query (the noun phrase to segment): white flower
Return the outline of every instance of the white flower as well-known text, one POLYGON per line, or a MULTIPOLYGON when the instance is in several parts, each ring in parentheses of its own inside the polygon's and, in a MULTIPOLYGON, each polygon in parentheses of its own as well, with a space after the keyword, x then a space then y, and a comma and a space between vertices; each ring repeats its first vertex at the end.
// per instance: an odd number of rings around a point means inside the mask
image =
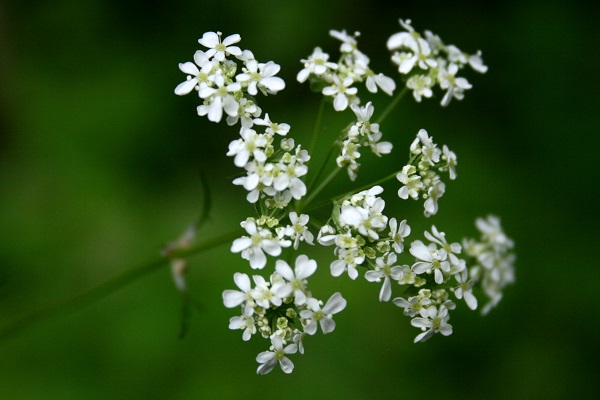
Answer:
POLYGON ((267 309, 271 307, 271 305, 277 307, 281 306, 283 299, 277 294, 281 291, 280 287, 286 285, 282 282, 277 282, 271 286, 271 282, 267 281, 260 275, 254 275, 253 278, 256 286, 252 289, 251 294, 257 305, 263 308, 267 309))
MULTIPOLYGON (((276 270, 288 283, 290 291, 282 297, 287 297, 290 293, 294 293, 294 304, 297 306, 301 306, 305 304, 307 300, 306 293, 306 279, 312 275, 317 270, 317 263, 313 260, 309 259, 306 255, 301 255, 296 258, 294 272, 291 268, 284 260, 277 260, 276 265, 276 270)), ((278 292, 279 295, 282 292, 278 292)))
POLYGON ((201 86, 199 92, 199 96, 204 99, 209 104, 205 104, 198 107, 198 114, 201 116, 208 115, 210 121, 218 123, 222 117, 223 109, 229 116, 237 116, 239 105, 233 94, 241 90, 241 85, 238 83, 231 83, 226 85, 224 77, 221 75, 216 75, 214 81, 215 87, 201 86))
POLYGON ((455 76, 458 71, 458 66, 452 62, 448 67, 448 69, 440 68, 438 75, 439 84, 441 89, 447 90, 441 102, 442 107, 448 106, 453 97, 461 101, 464 97, 464 90, 472 89, 472 85, 464 78, 455 76))
POLYGON ((250 340, 251 336, 257 332, 257 328, 256 327, 254 318, 252 316, 243 314, 245 315, 230 318, 229 329, 233 330, 244 329, 242 336, 242 340, 246 341, 250 340))
POLYGON ((432 53, 429 43, 416 32, 414 30, 410 24, 410 20, 404 21, 400 19, 400 23, 406 30, 406 32, 400 32, 393 35, 387 40, 387 46, 390 51, 405 49, 410 52, 400 52, 396 51, 391 58, 399 67, 398 69, 401 74, 407 74, 412 70, 415 65, 424 70, 438 66, 436 60, 431 57, 432 53))
POLYGON ((250 95, 255 96, 258 94, 257 88, 261 90, 265 94, 275 94, 285 88, 285 82, 281 78, 274 76, 280 71, 280 66, 270 60, 267 64, 259 63, 255 60, 251 60, 246 63, 245 73, 236 76, 236 80, 247 86, 247 90, 250 95))
POLYGON ((319 323, 324 334, 330 333, 334 330, 336 325, 334 320, 332 319, 332 315, 338 313, 344 309, 347 303, 340 293, 337 292, 332 295, 323 308, 321 308, 321 303, 317 300, 313 298, 309 298, 306 304, 308 309, 300 311, 300 315, 305 321, 305 331, 307 334, 314 335, 317 330, 317 323, 319 323))
POLYGON ((452 180, 456 179, 457 175, 456 172, 457 158, 455 153, 450 150, 449 149, 446 145, 443 145, 443 154, 441 158, 446 161, 447 166, 443 170, 447 169, 449 174, 450 179, 452 180))
POLYGON ((261 163, 266 161, 267 157, 264 150, 265 147, 268 143, 267 139, 264 135, 260 135, 255 131, 249 128, 241 128, 240 133, 242 138, 231 142, 229 146, 229 151, 227 152, 227 156, 235 156, 234 163, 237 167, 244 167, 248 162, 248 161, 252 155, 255 160, 261 163))
POLYGON ((317 238, 318 243, 324 246, 329 246, 335 244, 336 239, 337 235, 335 229, 329 225, 323 225, 319 231, 317 238))
POLYGON ((391 218, 389 221, 390 235, 391 240, 392 238, 394 251, 397 253, 402 253, 404 249, 404 238, 410 235, 411 229, 406 220, 401 221, 399 227, 395 218, 391 218))
POLYGON ((341 276, 347 269, 349 277, 354 280, 358 277, 358 273, 356 266, 361 264, 364 262, 365 256, 359 253, 357 248, 338 248, 337 251, 338 256, 338 260, 333 261, 330 266, 332 276, 337 277, 341 276))
POLYGON ((479 218, 476 220, 476 224, 477 228, 481 231, 482 235, 482 239, 487 242, 493 247, 509 248, 509 249, 513 247, 513 241, 506 236, 500 224, 500 218, 491 215, 486 218, 488 219, 479 218))
POLYGON ((329 56, 327 53, 322 52, 321 48, 316 47, 311 55, 305 60, 301 60, 302 63, 304 63, 304 68, 299 72, 297 76, 297 80, 302 84, 308 78, 311 73, 317 76, 320 76, 324 74, 329 70, 334 70, 338 68, 337 63, 328 62, 329 56))
POLYGON ((424 204, 425 209, 424 214, 427 217, 436 214, 438 210, 438 199, 444 195, 445 189, 445 184, 441 181, 437 181, 433 186, 429 188, 428 193, 427 192, 428 197, 424 204))
POLYGON ((366 75, 367 77, 365 83, 367 90, 372 93, 377 93, 377 87, 379 87, 387 94, 391 96, 396 87, 396 85, 392 78, 386 76, 381 73, 376 74, 368 68, 366 70, 366 75))
POLYGON ((273 135, 278 134, 284 137, 288 133, 290 129, 290 125, 286 123, 275 123, 270 120, 268 113, 266 113, 264 119, 257 118, 253 121, 255 125, 263 126, 267 127, 265 131, 268 134, 273 135))
POLYGON ((455 275, 455 277, 459 285, 458 287, 454 289, 454 293, 457 298, 460 299, 464 298, 467 305, 471 310, 475 310, 478 304, 477 299, 472 292, 472 288, 474 281, 468 279, 468 270, 465 268, 459 273, 455 275))
POLYGON ((423 75, 413 75, 408 79, 407 83, 407 87, 413 90, 413 96, 417 102, 421 101, 422 97, 430 98, 433 94, 432 89, 434 82, 429 76, 423 75))
POLYGON ((439 310, 434 306, 430 306, 426 311, 426 317, 422 318, 414 318, 411 322, 412 325, 423 330, 424 332, 420 334, 415 338, 414 342, 423 342, 429 339, 433 334, 438 332, 445 336, 452 334, 452 326, 446 322, 449 320, 448 310, 445 306, 441 305, 439 310))
POLYGON ((447 252, 450 263, 454 266, 459 267, 462 266, 456 254, 460 254, 462 250, 462 246, 458 243, 453 243, 451 244, 447 242, 444 232, 439 232, 436 227, 432 224, 432 233, 425 231, 424 236, 429 240, 437 244, 443 248, 447 252))
POLYGON ((409 196, 415 200, 418 199, 419 193, 425 186, 421 180, 421 176, 417 174, 416 168, 411 165, 406 165, 396 176, 397 180, 404 185, 398 191, 398 196, 402 199, 407 199, 409 196))
POLYGON ((245 97, 240 99, 238 103, 238 107, 237 111, 235 115, 229 115, 228 113, 226 120, 227 124, 231 126, 234 125, 241 119, 241 126, 244 128, 251 128, 253 124, 253 118, 259 117, 262 113, 262 109, 256 105, 253 101, 245 97))
POLYGON ((419 239, 411 243, 410 253, 418 260, 412 267, 412 269, 416 274, 429 273, 433 272, 435 281, 438 284, 442 284, 444 280, 443 272, 449 273, 450 269, 450 264, 447 260, 447 252, 443 249, 437 249, 436 245, 432 242, 429 246, 425 246, 419 239))
POLYGON ((306 226, 309 220, 309 216, 305 214, 298 216, 296 212, 290 212, 289 217, 292 225, 285 229, 285 234, 293 240, 293 247, 296 251, 299 246, 299 242, 303 240, 308 244, 313 245, 314 235, 308 230, 307 226, 306 226))
POLYGON ((468 62, 472 69, 480 73, 486 73, 488 69, 488 67, 487 66, 483 64, 483 61, 481 57, 481 51, 479 51, 474 55, 469 56, 468 62))
POLYGON ((293 371, 294 365, 285 355, 294 354, 298 351, 298 346, 293 343, 284 347, 283 339, 276 335, 271 336, 272 347, 271 345, 272 350, 259 353, 255 360, 261 364, 257 370, 257 374, 264 375, 272 371, 272 370, 278 362, 283 372, 288 374, 293 371))
POLYGON ((416 141, 418 140, 422 145, 419 150, 422 157, 421 161, 427 163, 432 166, 433 166, 439 162, 442 152, 433 141, 434 140, 430 137, 425 129, 420 129, 415 140, 416 141))
POLYGON ((179 84, 175 89, 175 94, 181 96, 190 93, 192 90, 197 89, 199 84, 202 83, 208 82, 210 78, 210 74, 214 66, 202 51, 197 51, 194 56, 194 60, 197 66, 193 63, 189 62, 179 64, 179 69, 188 75, 187 80, 179 84))
POLYGON ((379 301, 389 301, 392 293, 391 288, 391 279, 398 280, 402 278, 402 268, 399 266, 394 266, 397 260, 397 257, 395 253, 387 253, 376 259, 376 264, 375 269, 366 272, 365 277, 369 282, 380 282, 383 277, 384 282, 379 294, 379 301))
POLYGON ((230 35, 221 42, 222 32, 206 32, 198 42, 209 49, 206 53, 207 58, 213 57, 219 61, 223 61, 226 55, 230 55, 239 56, 243 54, 240 48, 236 46, 230 46, 233 44, 238 42, 242 39, 239 34, 230 35))
POLYGON ((427 317, 426 309, 430 306, 432 302, 430 298, 430 291, 421 290, 418 296, 413 296, 408 298, 408 300, 399 297, 394 299, 393 303, 397 306, 404 309, 403 313, 407 316, 414 317, 418 314, 422 317, 427 317))
POLYGON ((257 227, 255 221, 248 221, 244 223, 244 228, 250 237, 245 236, 234 240, 231 247, 231 252, 234 253, 242 252, 242 257, 250 262, 251 269, 262 269, 266 264, 266 253, 272 256, 280 256, 283 247, 289 247, 292 243, 288 241, 278 241, 270 238, 271 234, 268 230, 257 227))
POLYGON ((298 200, 305 195, 307 189, 305 183, 299 178, 307 174, 308 170, 306 166, 299 163, 294 163, 286 164, 280 161, 277 165, 279 172, 274 178, 273 187, 276 191, 282 191, 286 189, 289 189, 294 199, 298 200))
MULTIPOLYGON (((251 288, 252 290, 250 279, 247 274, 239 273, 234 273, 234 281, 240 290, 241 291, 231 290, 225 290, 223 293, 223 300, 225 307, 232 308, 240 305, 244 302, 254 302, 251 293, 251 288)), ((244 314, 248 314, 245 311, 244 314)))
POLYGON ((347 108, 351 98, 356 95, 358 88, 350 87, 354 82, 351 77, 347 77, 342 80, 336 75, 333 75, 333 85, 325 87, 322 91, 323 95, 328 96, 334 97, 334 109, 337 111, 342 111, 347 108))
POLYGON ((358 37, 360 33, 359 32, 355 32, 354 36, 347 34, 345 30, 340 31, 334 30, 330 30, 329 35, 341 41, 342 43, 340 50, 343 53, 351 53, 356 50, 357 44, 355 37, 358 37))

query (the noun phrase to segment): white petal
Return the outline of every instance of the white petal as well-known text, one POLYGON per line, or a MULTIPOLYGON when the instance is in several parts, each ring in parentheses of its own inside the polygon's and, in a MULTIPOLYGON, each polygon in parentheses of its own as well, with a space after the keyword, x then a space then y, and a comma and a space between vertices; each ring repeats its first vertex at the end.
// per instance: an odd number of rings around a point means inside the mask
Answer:
POLYGON ((448 324, 444 324, 440 326, 439 331, 442 335, 447 336, 451 334, 452 334, 452 326, 448 324))
POLYGON ((191 92, 195 87, 198 83, 197 79, 193 79, 187 80, 179 84, 175 89, 175 94, 180 96, 185 95, 191 92))
POLYGON ((432 268, 432 264, 431 263, 423 262, 417 262, 410 268, 417 274, 422 274, 428 271, 432 268))
POLYGON ((307 258, 299 262, 301 256, 299 256, 296 262, 295 270, 297 279, 305 279, 311 276, 315 272, 317 268, 317 264, 315 260, 310 260, 305 256, 303 256, 307 258))
POLYGON ((340 215, 340 221, 345 224, 350 226, 357 227, 364 221, 361 214, 356 207, 346 206, 342 208, 340 215))
POLYGON ((240 35, 238 34, 233 34, 229 36, 228 36, 223 40, 222 44, 226 46, 239 42, 241 39, 240 35))
POLYGON ((281 245, 279 242, 271 240, 263 240, 261 246, 264 251, 268 254, 272 256, 279 256, 281 253, 281 245))
POLYGON ((326 314, 335 314, 343 310, 347 306, 347 301, 342 297, 341 293, 337 292, 332 295, 323 308, 323 312, 326 314))
POLYGON ((242 238, 235 239, 233 243, 232 244, 230 251, 233 253, 237 253, 251 246, 252 242, 251 238, 246 237, 242 237, 242 238))
POLYGON ((282 260, 277 260, 276 263, 276 271, 280 274, 288 281, 292 281, 294 278, 294 273, 288 263, 282 260))
POLYGON ((225 290, 223 293, 223 300, 225 307, 230 308, 232 308, 238 306, 244 302, 245 298, 245 294, 239 291, 231 290, 225 290))
POLYGON ((256 269, 263 269, 266 264, 266 256, 261 249, 257 249, 251 253, 250 258, 250 260, 249 258, 251 268, 256 269))
POLYGON ((275 360, 276 359, 272 359, 268 362, 260 365, 257 370, 257 373, 261 375, 265 375, 272 371, 274 367, 277 363, 275 360))
POLYGON ((411 243, 410 253, 415 257, 420 260, 428 261, 430 262, 432 261, 432 257, 431 253, 424 244, 419 240, 415 241, 411 243))
POLYGON ((334 109, 337 111, 342 111, 346 109, 348 105, 348 101, 347 97, 343 94, 342 93, 338 93, 335 98, 334 101, 334 109))
POLYGON ((384 282, 379 295, 379 300, 382 301, 389 301, 391 297, 392 292, 391 289, 391 285, 389 277, 384 278, 384 282))
POLYGON ((219 42, 219 36, 214 32, 206 32, 201 39, 198 40, 199 43, 208 48, 214 48, 219 42))
POLYGON ((208 119, 213 122, 217 123, 221 121, 223 109, 222 106, 222 101, 221 97, 215 97, 211 103, 208 115, 208 119))
POLYGON ((380 74, 375 77, 376 84, 377 83, 382 90, 389 95, 392 95, 396 87, 396 85, 393 79, 389 77, 380 74))
POLYGON ((462 294, 464 294, 464 298, 468 306, 471 310, 475 310, 476 309, 478 305, 477 299, 470 291, 466 291, 462 294))
POLYGON ((418 341, 424 342, 430 338, 433 334, 433 330, 429 330, 420 334, 414 339, 414 343, 420 342, 418 341))
POLYGON ((247 274, 241 273, 235 273, 234 276, 234 281, 239 288, 244 292, 248 292, 251 288, 251 284, 250 279, 247 274))
POLYGON ((403 298, 395 298, 393 301, 393 303, 397 306, 401 308, 411 308, 412 306, 412 304, 403 298))
POLYGON ((180 63, 179 65, 179 69, 183 72, 189 75, 196 76, 200 73, 199 69, 197 67, 194 63, 190 62, 186 62, 184 63, 180 63))
POLYGON ((260 82, 260 86, 266 87, 269 91, 273 92, 277 92, 283 90, 285 87, 285 83, 282 78, 276 77, 269 77, 267 78, 263 78, 260 82))
POLYGON ((345 262, 341 260, 337 260, 332 262, 330 267, 332 276, 337 277, 341 276, 345 270, 346 266, 345 262))
POLYGON ((321 328, 324 334, 330 333, 334 330, 336 325, 334 320, 330 318, 326 317, 325 317, 319 321, 320 323, 321 328))
POLYGON ((293 371, 294 367, 294 365, 287 357, 283 357, 279 362, 281 368, 284 373, 289 374, 293 371))

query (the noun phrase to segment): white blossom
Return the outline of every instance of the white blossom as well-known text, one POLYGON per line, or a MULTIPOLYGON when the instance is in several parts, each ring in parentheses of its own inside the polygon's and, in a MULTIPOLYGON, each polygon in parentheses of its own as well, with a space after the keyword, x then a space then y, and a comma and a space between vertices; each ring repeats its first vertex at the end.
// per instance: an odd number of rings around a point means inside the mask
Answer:
POLYGON ((304 64, 304 68, 299 72, 297 76, 297 80, 302 84, 308 78, 311 73, 317 76, 320 76, 324 74, 329 70, 334 70, 338 67, 336 63, 330 62, 328 61, 329 57, 328 53, 324 53, 320 47, 316 47, 311 55, 306 59, 300 60, 304 64))
POLYGON ((357 88, 353 87, 349 87, 354 83, 351 78, 347 77, 342 80, 336 75, 334 75, 332 85, 325 87, 322 91, 323 95, 328 96, 334 97, 334 109, 337 111, 342 111, 347 108, 351 98, 357 94, 357 88))
POLYGON ((428 307, 425 312, 426 317, 420 318, 414 318, 411 322, 412 325, 423 330, 424 331, 415 338, 414 342, 423 342, 427 340, 435 333, 440 333, 445 336, 452 334, 452 326, 446 322, 449 320, 448 310, 445 306, 441 305, 439 309, 435 306, 428 307))
POLYGON ((206 56, 210 58, 213 57, 219 61, 224 61, 226 55, 231 55, 238 56, 242 54, 242 52, 240 48, 236 46, 230 46, 241 40, 240 34, 236 34, 228 36, 222 41, 221 40, 222 32, 206 32, 198 42, 209 49, 206 53, 206 56))
POLYGON ((319 323, 324 334, 330 333, 334 330, 336 325, 334 320, 332 319, 332 315, 340 312, 345 308, 347 303, 340 293, 336 291, 330 298, 325 305, 321 308, 322 303, 313 298, 309 298, 306 303, 307 309, 301 311, 300 316, 305 320, 305 324, 304 328, 306 333, 313 336, 317 330, 317 323, 319 323))
MULTIPOLYGON (((294 304, 297 306, 301 306, 305 304, 307 300, 306 293, 306 279, 312 275, 317 270, 317 265, 315 261, 302 254, 296 258, 294 271, 284 260, 277 260, 276 265, 276 271, 288 282, 286 286, 290 287, 288 293, 293 293, 294 297, 294 304)), ((278 292, 278 294, 284 293, 285 291, 278 292)), ((282 297, 287 297, 286 293, 282 297)))
POLYGON ((402 278, 402 267, 394 265, 397 261, 397 257, 395 253, 387 253, 376 259, 376 264, 375 269, 366 272, 365 277, 369 282, 380 282, 383 278, 383 284, 379 294, 379 301, 389 301, 392 293, 391 286, 391 280, 397 280, 402 278))
POLYGON ((245 236, 234 240, 231 247, 231 252, 236 253, 241 252, 243 258, 250 261, 251 268, 256 269, 262 269, 266 264, 266 253, 272 256, 280 256, 283 247, 289 247, 292 242, 273 240, 271 234, 268 230, 258 227, 254 221, 245 221, 244 228, 250 237, 245 236))
POLYGON ((293 371, 294 365, 286 355, 296 353, 298 349, 297 345, 293 343, 284 347, 284 343, 282 338, 274 334, 271 338, 272 345, 271 350, 259 353, 255 360, 260 364, 257 370, 257 374, 264 375, 272 371, 275 366, 278 362, 284 373, 288 374, 293 371))

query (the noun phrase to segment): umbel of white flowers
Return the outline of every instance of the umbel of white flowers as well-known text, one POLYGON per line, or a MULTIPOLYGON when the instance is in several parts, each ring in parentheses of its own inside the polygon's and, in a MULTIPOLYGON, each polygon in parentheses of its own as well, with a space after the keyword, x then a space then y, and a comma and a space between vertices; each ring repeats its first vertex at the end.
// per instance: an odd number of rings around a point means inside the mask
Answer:
MULTIPOLYGON (((500 301, 504 287, 514 281, 513 243, 504 233, 497 217, 476 220, 476 225, 481 233, 480 239, 464 239, 462 243, 448 241, 445 234, 432 225, 424 234, 425 241, 408 239, 412 232, 407 220, 386 216, 382 187, 377 185, 334 200, 331 215, 324 224, 314 221, 301 207, 309 189, 305 183, 310 155, 288 135, 292 129, 288 123, 276 122, 257 105, 257 95, 274 95, 285 88, 285 83, 277 74, 281 67, 272 61, 258 62, 251 51, 236 47, 242 38, 236 34, 225 37, 219 32, 206 32, 198 42, 207 49, 195 52, 194 61, 178 65, 188 78, 174 89, 176 94, 183 95, 196 91, 202 103, 197 109, 198 114, 218 124, 224 117, 229 126, 239 125, 239 137, 231 141, 227 154, 243 172, 232 183, 247 190, 246 200, 255 207, 258 214, 239 223, 246 233, 233 241, 229 251, 240 254, 254 273, 236 272, 232 277, 237 288, 223 291, 223 303, 228 308, 238 308, 239 314, 230 319, 229 329, 241 330, 244 342, 257 335, 268 341, 268 348, 257 355, 258 374, 267 374, 279 365, 283 372, 292 373, 295 364, 288 358, 297 353, 304 354, 304 340, 320 331, 327 334, 335 330, 334 315, 345 309, 348 304, 340 292, 334 292, 327 301, 318 300, 309 289, 309 279, 313 279, 318 266, 301 247, 319 245, 333 247, 333 256, 328 268, 334 277, 347 276, 354 281, 362 274, 366 281, 380 284, 379 301, 393 301, 420 331, 414 342, 424 342, 437 333, 451 335, 450 312, 457 307, 451 297, 464 301, 469 309, 478 309, 478 292, 489 300, 482 310, 485 314, 500 301), (291 247, 296 257, 280 257, 291 247), (311 222, 318 230, 317 240, 309 229, 311 222)), ((377 157, 391 153, 393 144, 382 140, 379 123, 370 122, 375 110, 372 101, 361 104, 358 83, 364 83, 368 93, 383 92, 391 96, 397 87, 393 79, 371 69, 370 60, 358 47, 356 34, 332 30, 329 35, 341 42, 339 59, 336 63, 318 47, 304 60, 296 78, 300 82, 309 81, 340 113, 350 108, 352 120, 336 140, 339 151, 336 162, 338 168, 345 168, 351 181, 358 177, 360 148, 369 148, 377 157)), ((428 30, 423 37, 413 29, 409 21, 399 20, 404 31, 391 36, 387 43, 393 62, 417 101, 432 96, 436 84, 445 92, 441 104, 447 106, 452 98, 462 99, 470 84, 456 74, 467 65, 481 74, 487 70, 479 53, 468 55, 452 45, 446 45, 428 30)), ((456 179, 457 156, 445 145, 438 147, 425 129, 420 129, 410 147, 410 160, 393 175, 399 182, 398 199, 423 200, 424 216, 431 217, 439 211, 439 200, 447 188, 441 177, 447 173, 450 180, 456 179)), ((187 289, 180 273, 175 281, 181 290, 187 289)))

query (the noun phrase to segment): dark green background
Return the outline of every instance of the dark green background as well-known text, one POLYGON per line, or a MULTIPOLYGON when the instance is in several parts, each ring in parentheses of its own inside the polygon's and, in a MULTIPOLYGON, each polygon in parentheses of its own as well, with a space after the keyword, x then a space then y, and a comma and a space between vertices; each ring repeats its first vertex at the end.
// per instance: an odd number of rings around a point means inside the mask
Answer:
MULTIPOLYGON (((420 127, 458 153, 458 180, 449 184, 438 215, 425 222, 419 205, 395 199, 396 184, 386 185, 387 213, 409 219, 415 239, 432 222, 454 239, 475 235, 474 218, 491 213, 500 215, 505 229, 517 243, 517 285, 507 288, 502 304, 485 318, 462 307, 451 315, 455 334, 415 345, 411 341, 418 332, 396 306, 377 302, 378 285, 329 277, 329 248, 319 256, 321 267, 310 286, 321 299, 340 289, 350 304, 336 319, 338 326, 334 334, 309 338, 305 355, 292 358, 297 368, 290 377, 277 370, 265 377, 256 376, 254 356, 266 346, 262 339, 244 343, 240 333, 226 329, 233 312, 222 307, 221 290, 233 287, 232 274, 248 266, 225 245, 191 259, 190 290, 204 309, 192 315, 189 335, 178 340, 182 303, 166 267, 85 308, 31 327, 0 343, 0 399, 211 398, 215 399, 298 398, 427 398, 546 399, 591 398, 599 377, 598 358, 598 186, 598 28, 592 3, 524 0, 495 5, 454 2, 315 1, 211 2, 8 0, 0 5, 0 330, 36 310, 55 305, 157 255, 163 244, 177 236, 200 212, 200 170, 207 174, 215 204, 203 237, 233 230, 252 210, 243 200, 245 193, 229 184, 237 171, 224 153, 237 131, 196 117, 196 97, 177 98, 172 90, 184 77, 176 65, 191 59, 205 30, 241 34, 241 47, 251 49, 259 60, 279 62, 288 88, 276 97, 262 98, 260 105, 276 120, 292 124, 292 137, 306 144, 317 112, 319 97, 295 81, 300 62, 317 45, 334 54, 338 45, 328 37, 328 29, 361 30, 360 48, 372 58, 373 68, 396 78, 384 41, 399 28, 397 18, 412 18, 416 30, 430 29, 469 53, 481 48, 489 73, 467 75, 474 87, 463 100, 441 110, 438 98, 416 105, 409 96, 382 126, 385 138, 394 142, 396 151, 381 164, 366 156, 358 185, 400 168, 408 145, 420 127)), ((326 112, 322 138, 326 143, 347 120, 326 112)), ((386 99, 378 96, 374 102, 380 111, 386 99)))

